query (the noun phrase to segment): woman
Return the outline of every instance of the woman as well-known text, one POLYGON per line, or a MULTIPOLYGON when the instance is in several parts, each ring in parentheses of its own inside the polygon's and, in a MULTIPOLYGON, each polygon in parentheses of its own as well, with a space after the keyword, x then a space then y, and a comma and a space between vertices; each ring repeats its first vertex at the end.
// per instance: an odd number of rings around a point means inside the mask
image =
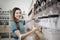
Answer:
POLYGON ((33 17, 34 13, 34 8, 33 6, 32 12, 30 18, 25 21, 26 20, 22 20, 20 19, 22 14, 21 11, 22 10, 16 7, 14 8, 13 9, 13 15, 12 13, 13 17, 12 15, 13 20, 9 22, 10 29, 14 34, 14 39, 17 40, 19 39, 20 40, 24 39, 28 36, 35 31, 38 31, 40 29, 37 27, 32 27, 34 28, 30 31, 26 33, 25 34, 24 27, 25 23, 27 23, 31 21, 33 17))

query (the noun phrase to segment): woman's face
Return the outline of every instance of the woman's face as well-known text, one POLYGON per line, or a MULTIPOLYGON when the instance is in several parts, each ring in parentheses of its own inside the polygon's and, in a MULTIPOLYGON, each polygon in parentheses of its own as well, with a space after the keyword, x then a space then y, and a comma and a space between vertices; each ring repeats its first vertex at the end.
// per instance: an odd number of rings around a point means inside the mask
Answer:
POLYGON ((21 11, 20 10, 16 10, 15 13, 15 17, 16 19, 20 19, 21 15, 21 11))

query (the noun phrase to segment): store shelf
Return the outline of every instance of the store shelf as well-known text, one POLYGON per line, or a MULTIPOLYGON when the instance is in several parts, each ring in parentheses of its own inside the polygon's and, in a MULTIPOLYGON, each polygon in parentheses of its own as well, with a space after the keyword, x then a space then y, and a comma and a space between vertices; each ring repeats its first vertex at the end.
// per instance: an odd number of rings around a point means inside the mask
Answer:
POLYGON ((0 19, 1 20, 10 20, 8 19, 0 19))

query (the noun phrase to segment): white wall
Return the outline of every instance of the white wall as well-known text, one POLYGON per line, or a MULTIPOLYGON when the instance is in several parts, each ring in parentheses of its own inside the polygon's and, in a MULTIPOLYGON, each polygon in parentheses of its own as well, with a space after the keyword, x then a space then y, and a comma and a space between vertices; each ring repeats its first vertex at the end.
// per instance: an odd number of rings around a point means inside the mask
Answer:
POLYGON ((15 7, 19 7, 20 8, 24 11, 28 10, 32 1, 33 0, 0 0, 0 6, 1 6, 3 10, 7 10, 11 9, 15 7))
POLYGON ((26 13, 25 18, 27 18, 27 15, 29 11, 32 0, 0 0, 0 8, 2 8, 2 10, 8 11, 6 10, 11 10, 15 7, 17 7, 21 8, 22 12, 25 11, 25 15, 26 13))

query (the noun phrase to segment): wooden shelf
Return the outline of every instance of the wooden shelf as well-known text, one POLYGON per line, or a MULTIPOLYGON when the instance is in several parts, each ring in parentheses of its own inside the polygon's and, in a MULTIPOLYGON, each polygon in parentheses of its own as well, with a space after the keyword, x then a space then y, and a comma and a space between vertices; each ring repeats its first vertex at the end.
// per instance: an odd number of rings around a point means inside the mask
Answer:
POLYGON ((0 32, 9 32, 9 25, 5 25, 7 26, 2 26, 4 27, 0 26, 0 32))

